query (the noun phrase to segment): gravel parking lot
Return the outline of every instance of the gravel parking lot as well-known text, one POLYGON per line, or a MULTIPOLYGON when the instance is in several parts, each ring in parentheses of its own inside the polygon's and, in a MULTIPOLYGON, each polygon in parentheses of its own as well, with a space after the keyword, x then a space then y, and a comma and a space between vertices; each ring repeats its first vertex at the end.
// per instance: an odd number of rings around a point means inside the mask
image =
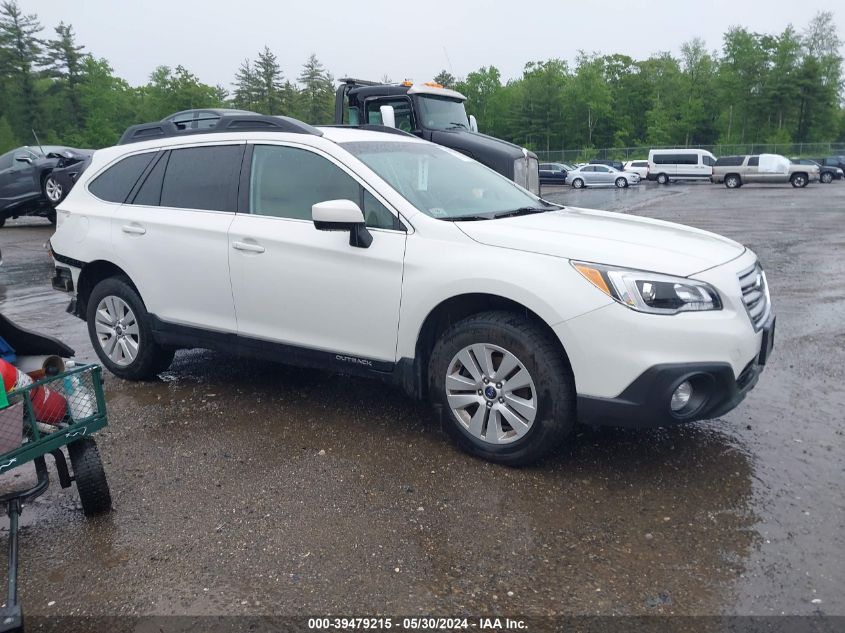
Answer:
MULTIPOLYGON (((639 431, 582 428, 561 453, 532 468, 509 469, 474 459, 454 449, 424 406, 376 383, 195 350, 182 352, 158 383, 133 383, 107 378, 110 426, 98 435, 114 498, 112 515, 85 521, 73 493, 57 485, 23 513, 20 593, 28 615, 79 614, 374 614, 674 614, 845 614, 845 509, 843 421, 845 417, 845 183, 795 189, 787 185, 730 190, 707 184, 642 185, 623 190, 544 189, 549 199, 569 205, 615 210, 688 224, 724 234, 755 249, 767 270, 779 326, 774 355, 758 386, 738 408, 722 418, 675 429, 639 431)), ((94 360, 84 323, 64 313, 68 298, 49 289, 50 262, 43 246, 52 231, 44 220, 19 220, 0 230, 0 311, 22 324, 63 338, 85 359, 94 360)), ((19 484, 30 472, 0 478, 4 490, 19 484)))

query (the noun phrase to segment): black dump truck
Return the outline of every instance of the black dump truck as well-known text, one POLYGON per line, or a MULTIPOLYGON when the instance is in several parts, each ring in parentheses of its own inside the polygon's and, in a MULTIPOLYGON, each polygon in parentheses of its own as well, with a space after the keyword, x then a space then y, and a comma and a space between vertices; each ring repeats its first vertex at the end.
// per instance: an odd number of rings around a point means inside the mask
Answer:
POLYGON ((344 77, 336 92, 335 113, 335 125, 383 125, 401 130, 460 152, 478 161, 539 196, 539 163, 536 154, 516 145, 478 132, 475 117, 467 115, 464 105, 466 96, 433 82, 415 83, 408 81, 398 84, 387 84, 344 77))

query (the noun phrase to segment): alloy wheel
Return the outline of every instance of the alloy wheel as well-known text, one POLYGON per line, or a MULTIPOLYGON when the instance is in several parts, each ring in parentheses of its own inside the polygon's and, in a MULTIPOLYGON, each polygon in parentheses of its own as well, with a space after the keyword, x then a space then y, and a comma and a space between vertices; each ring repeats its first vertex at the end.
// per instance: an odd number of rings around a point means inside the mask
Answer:
POLYGON ((111 295, 103 298, 97 306, 95 324, 97 339, 102 349, 112 362, 119 366, 124 367, 129 365, 137 358, 140 345, 140 330, 135 314, 127 303, 119 297, 111 295))
POLYGON ((61 184, 57 182, 54 178, 48 177, 45 183, 45 192, 48 199, 51 203, 57 203, 61 200, 63 191, 61 184))
POLYGON ((519 440, 527 434, 533 425, 537 411, 538 395, 532 378, 527 368, 515 355, 501 347, 491 344, 474 344, 459 351, 450 362, 445 379, 446 399, 455 418, 472 437, 491 444, 506 444, 519 440))

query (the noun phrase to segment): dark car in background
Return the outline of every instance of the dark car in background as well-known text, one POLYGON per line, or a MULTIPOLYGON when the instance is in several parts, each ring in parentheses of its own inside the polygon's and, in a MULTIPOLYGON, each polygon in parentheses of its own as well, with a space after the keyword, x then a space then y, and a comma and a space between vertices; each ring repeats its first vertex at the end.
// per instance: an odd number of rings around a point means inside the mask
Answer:
POLYGON ((817 166, 819 169, 819 178, 821 183, 828 183, 843 178, 843 170, 839 167, 831 165, 825 165, 817 159, 797 158, 791 158, 790 163, 798 165, 817 166))
POLYGON ((24 216, 42 216, 55 223, 54 206, 59 203, 66 193, 55 179, 50 177, 54 170, 83 162, 92 154, 94 150, 83 150, 62 146, 48 146, 25 146, 14 149, 0 156, 0 228, 5 224, 6 219, 24 216))
POLYGON ((832 167, 841 169, 845 172, 845 156, 841 155, 837 156, 830 156, 823 158, 815 158, 811 159, 823 167, 832 167))
POLYGON ((607 166, 612 167, 618 171, 625 171, 624 165, 621 161, 605 159, 594 159, 589 161, 589 164, 598 165, 603 165, 607 166))
POLYGON ((539 163, 539 176, 540 184, 556 184, 565 185, 568 172, 574 170, 570 166, 560 163, 539 163))

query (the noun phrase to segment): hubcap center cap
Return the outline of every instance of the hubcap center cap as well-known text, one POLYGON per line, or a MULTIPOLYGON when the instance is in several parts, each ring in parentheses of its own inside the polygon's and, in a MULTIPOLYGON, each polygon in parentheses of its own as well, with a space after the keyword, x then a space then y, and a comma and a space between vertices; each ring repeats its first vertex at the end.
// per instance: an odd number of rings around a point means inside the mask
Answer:
POLYGON ((495 387, 489 384, 484 390, 484 394, 487 399, 491 400, 495 400, 498 394, 498 393, 495 387))

